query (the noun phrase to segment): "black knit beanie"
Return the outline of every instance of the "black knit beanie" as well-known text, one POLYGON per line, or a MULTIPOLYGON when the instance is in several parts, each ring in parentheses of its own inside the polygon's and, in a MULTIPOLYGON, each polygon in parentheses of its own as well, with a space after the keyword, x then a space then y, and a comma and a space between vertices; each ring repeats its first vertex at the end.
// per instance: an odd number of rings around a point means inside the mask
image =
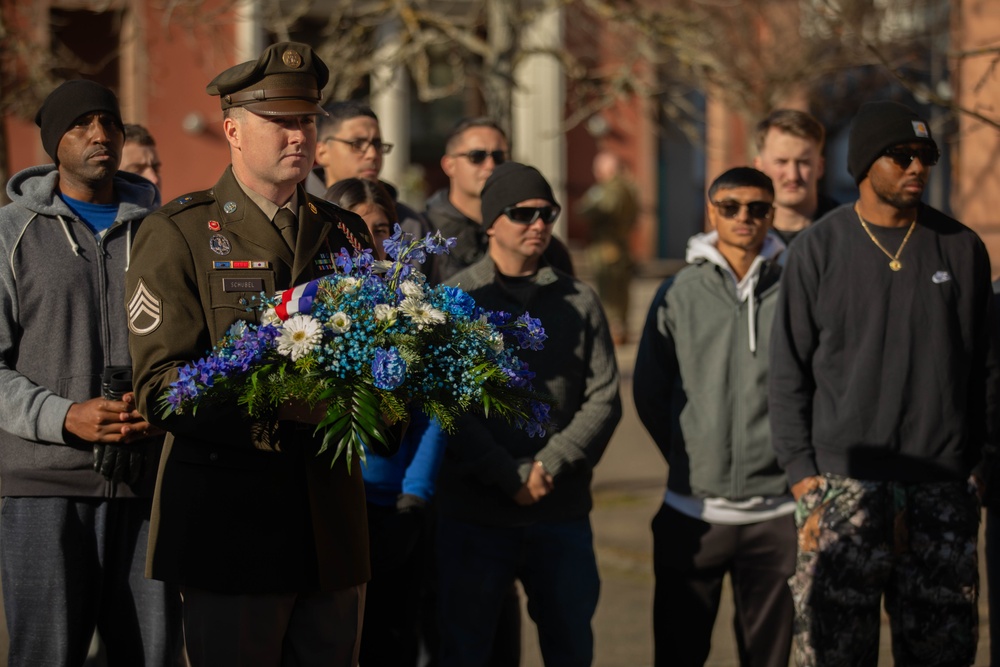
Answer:
POLYGON ((549 201, 558 206, 550 186, 538 170, 533 167, 514 162, 504 162, 496 167, 485 183, 481 195, 481 206, 483 227, 488 229, 503 213, 503 209, 526 200, 540 198, 549 201))
POLYGON ((57 150, 60 140, 76 119, 85 114, 97 111, 107 112, 113 115, 119 127, 124 131, 118 100, 113 92, 104 86, 92 81, 80 79, 65 82, 50 93, 35 116, 35 123, 40 127, 41 140, 46 153, 58 162, 57 150))
POLYGON ((863 104, 854 119, 850 130, 847 161, 849 173, 854 177, 856 183, 861 183, 872 164, 889 148, 896 145, 920 141, 936 146, 928 124, 914 111, 908 107, 888 100, 863 104))

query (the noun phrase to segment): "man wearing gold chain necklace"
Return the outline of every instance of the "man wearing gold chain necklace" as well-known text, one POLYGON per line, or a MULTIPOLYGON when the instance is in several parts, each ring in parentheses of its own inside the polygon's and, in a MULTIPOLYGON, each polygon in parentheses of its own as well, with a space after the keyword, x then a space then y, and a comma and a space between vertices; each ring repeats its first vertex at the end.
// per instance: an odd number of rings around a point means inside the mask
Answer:
POLYGON ((798 551, 796 572, 790 581, 796 608, 794 655, 798 665, 876 664, 882 598, 890 618, 895 663, 911 665, 971 665, 977 649, 978 547, 983 452, 997 444, 998 362, 991 335, 993 317, 989 259, 983 244, 972 230, 920 201, 938 151, 928 124, 909 108, 890 101, 863 104, 849 132, 848 167, 861 192, 856 203, 839 207, 803 233, 790 248, 772 338, 769 405, 774 447, 797 502, 798 551))

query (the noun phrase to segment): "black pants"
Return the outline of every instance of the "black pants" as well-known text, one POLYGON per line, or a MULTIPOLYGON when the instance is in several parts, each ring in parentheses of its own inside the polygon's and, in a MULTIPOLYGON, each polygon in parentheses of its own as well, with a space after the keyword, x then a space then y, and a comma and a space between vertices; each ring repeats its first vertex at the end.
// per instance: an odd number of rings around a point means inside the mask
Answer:
POLYGON ((653 615, 655 667, 700 667, 706 662, 710 650, 712 632, 718 610, 724 576, 728 572, 731 577, 735 607, 734 628, 742 666, 787 667, 792 636, 793 604, 787 581, 794 571, 796 555, 796 532, 792 515, 748 525, 726 525, 710 524, 687 516, 664 504, 653 521, 655 590, 653 615))

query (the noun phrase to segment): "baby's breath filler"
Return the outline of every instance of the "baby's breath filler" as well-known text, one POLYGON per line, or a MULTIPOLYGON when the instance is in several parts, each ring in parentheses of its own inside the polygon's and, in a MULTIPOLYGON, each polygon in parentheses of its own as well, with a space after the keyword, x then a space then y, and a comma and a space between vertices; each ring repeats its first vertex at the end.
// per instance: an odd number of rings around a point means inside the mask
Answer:
POLYGON ((437 234, 415 239, 397 227, 384 246, 392 261, 374 261, 370 250, 351 255, 343 248, 335 259, 340 271, 262 301, 259 325, 240 321, 233 325, 208 356, 179 369, 178 378, 160 399, 163 415, 194 413, 200 404, 237 400, 253 419, 273 420, 277 407, 290 400, 305 403, 312 409, 325 405, 325 417, 316 428, 324 436, 320 452, 336 445, 334 460, 344 452, 349 467, 354 457, 365 458, 362 443, 389 445, 389 427, 406 418, 409 410, 418 409, 437 419, 445 430, 453 431, 456 417, 472 409, 500 416, 535 435, 544 435, 549 416, 549 401, 531 387, 533 374, 517 356, 518 349, 540 350, 546 337, 540 321, 525 314, 518 317, 479 308, 472 297, 457 287, 430 286, 412 263, 425 261, 427 255, 447 252, 455 243, 437 234))

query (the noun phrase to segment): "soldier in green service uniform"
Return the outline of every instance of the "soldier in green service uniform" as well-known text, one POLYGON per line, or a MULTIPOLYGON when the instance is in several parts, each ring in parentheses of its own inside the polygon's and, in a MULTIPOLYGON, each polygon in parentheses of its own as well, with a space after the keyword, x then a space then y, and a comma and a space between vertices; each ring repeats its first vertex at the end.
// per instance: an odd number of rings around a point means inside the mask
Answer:
POLYGON ((169 432, 158 472, 147 563, 147 576, 179 584, 183 591, 185 636, 192 665, 356 665, 365 588, 369 575, 367 522, 360 466, 347 470, 343 457, 332 467, 329 453, 317 457, 319 442, 304 410, 281 408, 272 423, 253 423, 237 405, 205 405, 193 415, 162 417, 159 400, 181 366, 204 355, 235 321, 259 316, 246 310, 256 295, 293 287, 335 270, 333 256, 339 249, 360 250, 373 244, 363 220, 308 193, 299 185, 313 167, 320 93, 328 78, 328 68, 307 45, 289 42, 269 46, 257 60, 234 66, 215 77, 206 90, 220 97, 232 163, 212 189, 183 196, 150 215, 134 242, 126 296, 139 411, 169 432))

